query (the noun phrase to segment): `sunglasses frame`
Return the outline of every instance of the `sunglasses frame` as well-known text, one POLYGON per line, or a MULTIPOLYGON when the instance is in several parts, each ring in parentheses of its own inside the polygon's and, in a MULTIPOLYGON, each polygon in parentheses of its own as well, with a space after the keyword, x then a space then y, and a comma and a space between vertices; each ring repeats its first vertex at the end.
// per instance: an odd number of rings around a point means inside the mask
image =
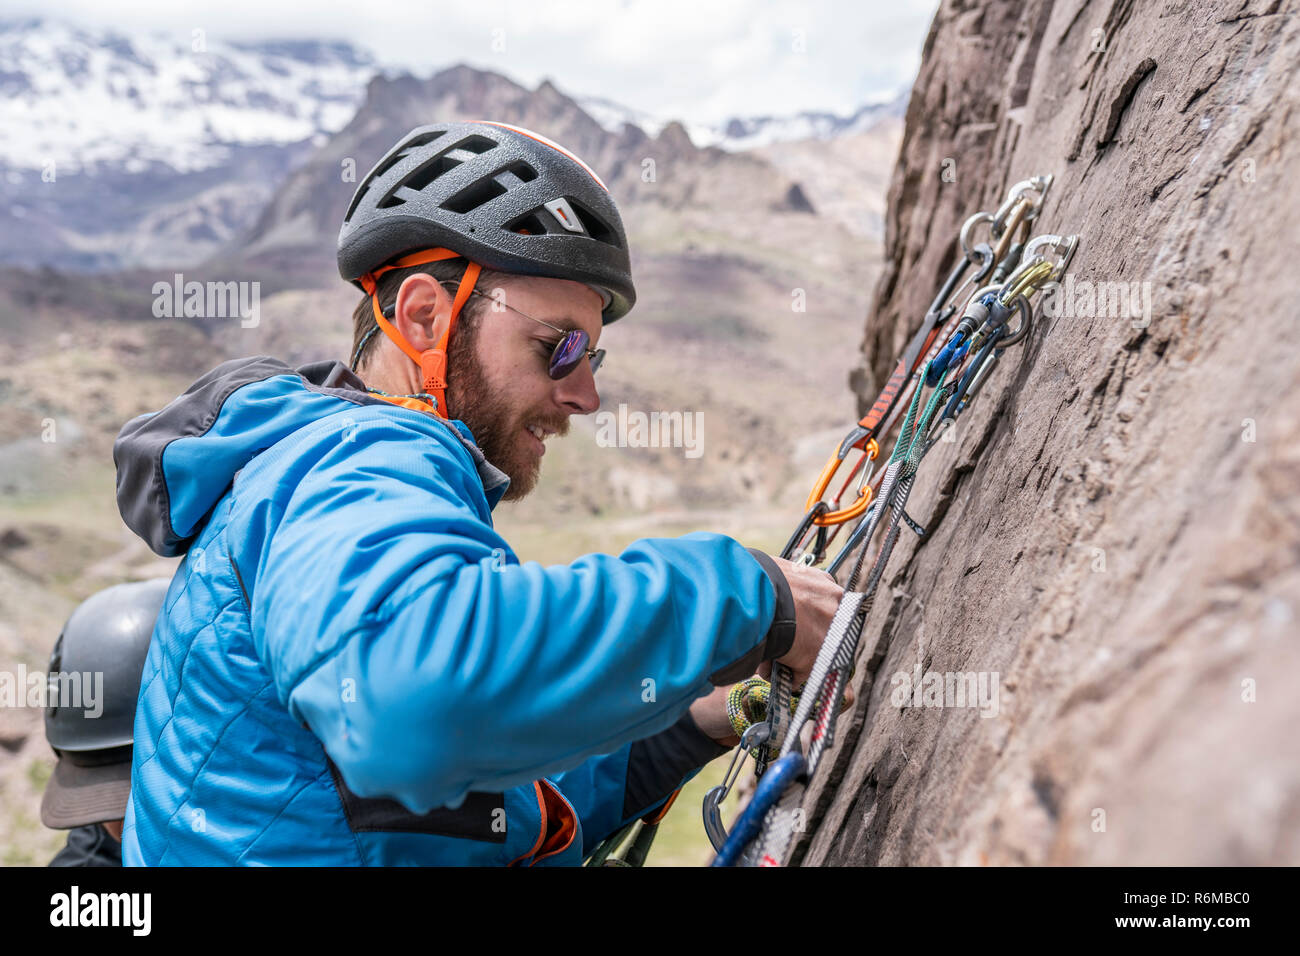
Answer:
MULTIPOLYGON (((581 359, 575 360, 572 366, 560 374, 555 374, 557 358, 566 348, 566 344, 574 337, 590 362, 593 376, 598 370, 603 361, 605 349, 589 349, 590 337, 586 331, 581 329, 564 330, 534 317, 474 288, 471 293, 500 304, 505 308, 561 334, 561 339, 555 344, 548 367, 548 373, 553 380, 563 379, 574 371, 581 359)), ((455 283, 443 282, 449 285, 455 283)))

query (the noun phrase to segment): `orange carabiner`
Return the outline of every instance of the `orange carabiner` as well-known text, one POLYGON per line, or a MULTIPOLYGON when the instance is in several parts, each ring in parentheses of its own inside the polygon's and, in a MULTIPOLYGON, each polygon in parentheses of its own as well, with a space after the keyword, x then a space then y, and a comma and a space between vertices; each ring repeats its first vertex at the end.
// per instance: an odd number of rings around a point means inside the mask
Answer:
MULTIPOLYGON (((855 519, 864 513, 872 500, 874 493, 868 482, 864 480, 855 501, 846 508, 827 511, 812 518, 813 524, 820 526, 834 525, 855 519)), ((832 455, 825 465, 808 498, 805 508, 809 512, 821 500, 836 473, 852 448, 858 447, 847 438, 832 455)), ((862 448, 862 456, 855 465, 839 492, 831 502, 837 506, 849 483, 866 462, 875 460, 879 454, 879 445, 873 437, 862 448)))

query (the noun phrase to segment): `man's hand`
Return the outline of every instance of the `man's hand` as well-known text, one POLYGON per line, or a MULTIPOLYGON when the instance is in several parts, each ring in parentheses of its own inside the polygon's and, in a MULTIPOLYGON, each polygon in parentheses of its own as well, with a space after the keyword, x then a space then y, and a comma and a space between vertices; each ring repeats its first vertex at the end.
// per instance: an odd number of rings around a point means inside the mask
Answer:
MULTIPOLYGON (((789 651, 778 660, 793 671, 795 689, 799 688, 807 679, 844 593, 844 591, 828 572, 772 556, 789 584, 795 605, 796 627, 795 639, 789 651)), ((759 669, 760 676, 770 679, 771 662, 765 662, 759 669)))
MULTIPOLYGON (((695 700, 690 708, 690 713, 698 728, 721 746, 734 747, 740 743, 740 739, 735 733, 726 712, 726 702, 731 686, 716 687, 709 695, 695 700)), ((852 689, 846 686, 842 692, 842 702, 844 707, 850 706, 854 700, 852 689)))

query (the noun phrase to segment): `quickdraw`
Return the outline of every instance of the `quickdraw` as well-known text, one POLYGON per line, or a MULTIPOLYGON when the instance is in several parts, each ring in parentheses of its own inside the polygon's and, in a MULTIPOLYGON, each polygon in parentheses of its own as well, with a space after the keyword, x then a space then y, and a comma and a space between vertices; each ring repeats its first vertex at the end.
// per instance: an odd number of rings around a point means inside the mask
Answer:
POLYGON ((1023 342, 1033 326, 1033 296, 1063 277, 1077 248, 1078 236, 1042 235, 1029 239, 1029 226, 1038 219, 1054 177, 1046 174, 1013 185, 996 213, 978 212, 963 223, 958 238, 963 255, 945 281, 876 401, 838 446, 814 484, 804 516, 782 553, 782 558, 820 566, 840 529, 856 521, 845 543, 825 570, 839 576, 854 555, 845 593, 801 695, 796 695, 791 671, 775 662, 770 686, 765 695, 750 680, 744 693, 767 698, 767 721, 748 725, 722 786, 711 791, 705 802, 706 831, 718 852, 713 865, 783 865, 798 828, 805 789, 832 739, 862 631, 878 586, 903 524, 922 537, 927 531, 905 512, 920 461, 976 398, 1005 349, 1023 342), (735 783, 745 753, 755 751, 758 788, 728 836, 721 824, 720 804, 735 783), (833 478, 852 450, 862 452, 837 495, 824 500, 833 478), (881 441, 901 414, 903 421, 886 467, 876 468, 881 441), (888 528, 873 561, 866 564, 872 540, 883 523, 888 528), (841 506, 842 497, 861 470, 851 505, 841 506), (988 223, 990 242, 974 243, 975 229, 988 223), (801 730, 812 723, 807 756, 801 754, 801 730), (958 309, 958 302, 968 286, 975 286, 958 309))

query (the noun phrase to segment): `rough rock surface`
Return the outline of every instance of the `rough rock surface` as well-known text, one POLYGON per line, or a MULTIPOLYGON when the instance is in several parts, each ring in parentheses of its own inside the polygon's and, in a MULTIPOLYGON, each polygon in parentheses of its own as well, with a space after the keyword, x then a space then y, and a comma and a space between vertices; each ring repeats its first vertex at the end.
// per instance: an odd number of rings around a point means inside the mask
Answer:
POLYGON ((956 254, 950 238, 969 211, 994 207, 1008 184, 1043 171, 1057 175, 1040 226, 1084 237, 1072 269, 1077 282, 1124 282, 1150 290, 1150 317, 1088 304, 1077 284, 1063 315, 1038 320, 1019 357, 1009 350, 950 444, 940 444, 921 466, 908 511, 933 529, 924 542, 904 530, 865 630, 855 678, 858 702, 806 797, 811 826, 795 847, 794 861, 809 864, 1300 864, 1300 438, 1297 239, 1300 216, 1300 21, 1294 1, 1242 0, 944 2, 926 44, 889 198, 885 263, 853 387, 868 405, 956 254), (895 675, 922 672, 997 672, 997 716, 969 708, 895 706, 895 675))

